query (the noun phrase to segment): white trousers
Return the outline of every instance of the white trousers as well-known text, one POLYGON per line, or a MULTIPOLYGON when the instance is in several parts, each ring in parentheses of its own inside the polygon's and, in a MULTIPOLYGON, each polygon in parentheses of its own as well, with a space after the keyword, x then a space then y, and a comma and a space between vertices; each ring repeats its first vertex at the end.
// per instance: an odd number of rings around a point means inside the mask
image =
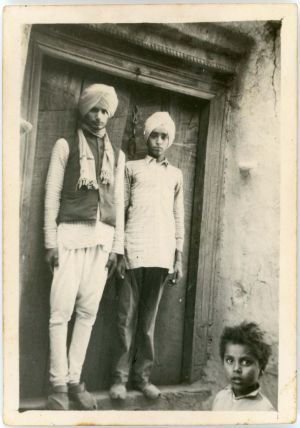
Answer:
POLYGON ((55 268, 50 297, 50 320, 49 324, 50 342, 50 381, 54 386, 80 382, 80 377, 91 333, 107 278, 107 272, 105 268, 108 258, 108 252, 103 250, 103 246, 97 246, 79 249, 69 249, 59 246, 59 266, 55 268), (67 327, 75 308, 76 317, 68 355, 67 353, 67 327))

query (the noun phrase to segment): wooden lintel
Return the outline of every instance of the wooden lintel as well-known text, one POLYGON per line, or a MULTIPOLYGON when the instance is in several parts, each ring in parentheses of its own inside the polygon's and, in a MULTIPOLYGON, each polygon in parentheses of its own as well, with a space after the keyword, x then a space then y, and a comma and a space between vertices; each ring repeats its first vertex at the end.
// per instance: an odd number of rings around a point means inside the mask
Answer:
POLYGON ((138 26, 131 24, 84 24, 79 30, 77 25, 63 25, 60 24, 48 26, 48 28, 61 33, 70 34, 74 37, 88 39, 88 31, 92 34, 90 40, 103 47, 103 37, 107 36, 110 43, 116 42, 124 45, 122 51, 130 51, 131 48, 140 49, 140 58, 151 56, 154 61, 157 56, 167 58, 171 61, 177 62, 177 67, 192 67, 196 70, 206 70, 221 75, 229 76, 236 74, 236 67, 238 63, 236 53, 229 49, 225 52, 222 52, 219 45, 215 50, 206 40, 201 41, 194 39, 194 43, 187 42, 185 37, 178 37, 178 39, 174 39, 176 32, 171 31, 172 37, 167 37, 167 33, 162 32, 167 30, 167 26, 161 26, 159 31, 147 31, 147 27, 138 26))

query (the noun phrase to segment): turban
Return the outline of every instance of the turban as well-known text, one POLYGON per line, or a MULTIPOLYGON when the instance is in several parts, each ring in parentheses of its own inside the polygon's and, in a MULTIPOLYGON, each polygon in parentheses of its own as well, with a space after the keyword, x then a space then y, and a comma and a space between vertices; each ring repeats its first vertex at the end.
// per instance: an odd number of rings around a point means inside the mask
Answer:
POLYGON ((168 112, 157 112, 153 114, 146 120, 144 129, 144 133, 145 141, 147 142, 150 135, 152 131, 156 128, 161 127, 165 128, 166 132, 168 133, 169 141, 168 147, 170 147, 174 140, 175 136, 175 124, 168 112))
POLYGON ((102 84, 94 84, 84 89, 80 97, 78 105, 79 110, 82 117, 84 117, 96 104, 100 103, 101 107, 107 110, 109 117, 113 116, 117 108, 118 104, 118 99, 115 91, 113 87, 102 84))

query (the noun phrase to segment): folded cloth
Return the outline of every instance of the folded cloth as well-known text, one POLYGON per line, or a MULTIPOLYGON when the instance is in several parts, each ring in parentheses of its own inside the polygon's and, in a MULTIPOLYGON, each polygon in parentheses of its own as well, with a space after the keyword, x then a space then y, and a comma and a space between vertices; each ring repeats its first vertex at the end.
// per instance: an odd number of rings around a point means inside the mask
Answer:
MULTIPOLYGON (((79 190, 83 185, 88 189, 99 189, 96 174, 96 167, 94 157, 86 139, 82 129, 80 127, 78 130, 79 146, 80 168, 80 175, 77 186, 79 190)), ((113 185, 114 181, 114 152, 108 136, 105 131, 103 138, 104 138, 104 153, 102 162, 100 177, 100 182, 103 184, 109 184, 113 185)))
POLYGON ((96 169, 95 164, 94 157, 81 128, 79 130, 78 128, 79 146, 80 170, 80 177, 77 185, 78 189, 84 186, 88 189, 98 189, 99 187, 97 182, 96 173, 96 169))

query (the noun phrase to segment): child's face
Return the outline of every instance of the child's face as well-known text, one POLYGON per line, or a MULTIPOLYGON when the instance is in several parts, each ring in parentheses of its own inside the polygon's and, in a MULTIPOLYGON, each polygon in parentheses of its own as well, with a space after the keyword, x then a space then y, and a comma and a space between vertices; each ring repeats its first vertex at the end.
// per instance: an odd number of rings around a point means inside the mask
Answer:
POLYGON ((147 142, 148 154, 154 158, 157 159, 163 159, 165 151, 166 151, 168 147, 169 139, 168 134, 164 127, 156 127, 151 133, 149 137, 147 142))
POLYGON ((95 132, 99 131, 105 127, 108 121, 109 115, 106 109, 103 108, 100 103, 98 103, 83 117, 83 121, 95 132))
POLYGON ((226 346, 223 363, 229 381, 236 396, 244 395, 254 390, 258 382, 261 371, 258 360, 251 354, 248 347, 240 344, 228 343, 226 346))

